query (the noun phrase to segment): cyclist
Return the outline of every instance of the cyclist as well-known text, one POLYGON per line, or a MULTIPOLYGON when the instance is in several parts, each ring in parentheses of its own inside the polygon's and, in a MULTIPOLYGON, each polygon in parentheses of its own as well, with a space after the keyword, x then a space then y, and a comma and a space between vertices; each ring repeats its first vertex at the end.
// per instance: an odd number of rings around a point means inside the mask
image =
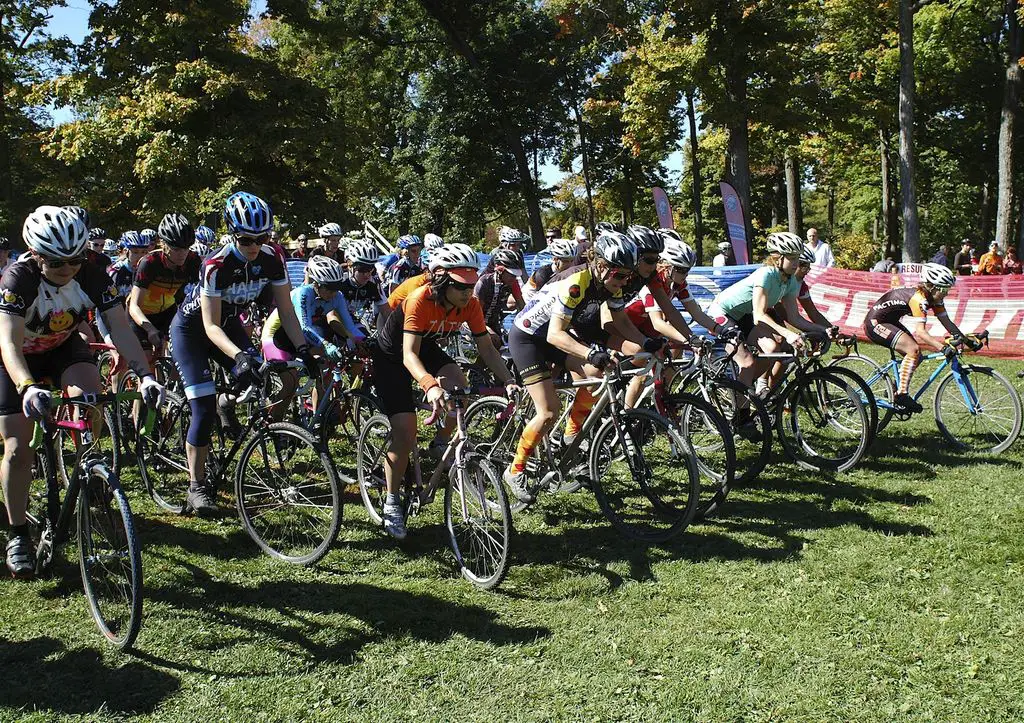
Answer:
POLYGON ((423 273, 424 268, 420 259, 420 255, 423 248, 423 243, 419 236, 413 235, 405 235, 398 239, 397 245, 399 257, 392 263, 386 266, 382 277, 388 294, 406 280, 418 276, 423 273))
MULTIPOLYGON (((412 385, 415 380, 436 412, 443 411, 445 390, 467 385, 462 369, 440 348, 444 339, 457 332, 466 323, 475 339, 480 356, 495 375, 512 393, 515 385, 497 350, 489 342, 481 304, 471 293, 478 278, 478 261, 476 251, 464 244, 448 244, 434 254, 435 271, 429 284, 411 293, 383 324, 372 352, 374 363, 374 384, 384 412, 390 416, 392 432, 385 468, 387 495, 383 509, 385 531, 400 541, 406 536, 403 508, 399 503, 399 490, 416 437, 416 417, 412 385)), ((445 428, 439 432, 432 445, 433 451, 443 450, 452 431, 453 419, 449 417, 445 428)))
POLYGON ((107 244, 110 241, 104 229, 98 227, 89 230, 89 241, 87 246, 91 251, 105 256, 109 259, 108 264, 113 262, 114 258, 107 250, 111 247, 107 244))
POLYGON ((332 222, 325 224, 319 228, 318 233, 324 243, 323 247, 312 252, 311 256, 325 255, 340 263, 344 263, 344 253, 339 247, 343 232, 339 224, 332 222))
MULTIPOLYGON (((803 319, 795 307, 801 281, 795 277, 804 245, 799 236, 786 232, 770 234, 767 243, 769 255, 763 266, 745 278, 719 293, 708 310, 708 314, 722 328, 737 326, 745 336, 747 345, 756 346, 764 353, 776 353, 785 342, 797 350, 803 347, 803 341, 798 331, 821 331, 819 327, 803 319), (770 312, 780 301, 784 304, 785 320, 776 320, 770 312), (798 330, 793 332, 785 326, 786 321, 798 330)), ((750 386, 770 369, 770 361, 756 360, 742 342, 738 347, 734 358, 739 368, 739 380, 750 386)))
POLYGON ((158 233, 156 229, 150 228, 144 228, 139 232, 143 239, 151 246, 156 245, 158 238, 158 233))
MULTIPOLYGON (((526 485, 526 463, 534 449, 559 416, 560 404, 552 376, 552 366, 564 367, 578 377, 597 375, 612 359, 606 347, 588 338, 600 323, 601 307, 606 306, 614 319, 624 314, 623 288, 634 277, 638 254, 635 243, 622 233, 604 231, 594 245, 588 263, 559 281, 551 281, 516 316, 509 338, 510 352, 535 407, 535 415, 527 424, 518 442, 514 459, 502 477, 519 501, 528 502, 533 498, 526 485)), ((570 438, 577 433, 595 400, 587 387, 580 387, 569 414, 566 435, 570 438)))
POLYGON ((579 254, 579 247, 577 243, 568 239, 554 239, 549 245, 547 249, 553 258, 551 262, 535 270, 523 288, 523 296, 525 301, 529 301, 554 276, 576 265, 579 254))
MULTIPOLYGON (((523 244, 530 243, 530 237, 518 229, 503 226, 499 232, 499 246, 512 251, 518 255, 521 259, 525 259, 522 251, 523 244)), ((525 268, 525 261, 523 260, 520 266, 515 270, 515 274, 524 283, 526 279, 525 268)))
POLYGON ((127 299, 131 291, 137 267, 144 256, 150 251, 150 247, 136 231, 130 231, 123 233, 118 243, 123 254, 109 265, 107 272, 122 297, 127 299))
POLYGON ((6 550, 6 568, 17 578, 32 577, 36 555, 28 535, 26 513, 34 453, 29 447, 34 422, 50 415, 50 380, 73 396, 100 391, 100 377, 91 351, 75 329, 90 308, 102 314, 115 344, 141 380, 140 390, 149 403, 158 404, 164 390, 152 375, 141 347, 130 331, 120 299, 101 265, 86 259, 87 228, 78 217, 59 207, 43 206, 30 213, 23 224, 23 238, 29 252, 5 271, 0 282, 0 428, 4 444, 4 456, 0 471, 11 530, 6 550))
POLYGON ((190 246, 190 250, 202 261, 212 255, 213 251, 209 245, 198 240, 190 246))
POLYGON ((190 480, 186 506, 201 516, 217 515, 216 492, 206 480, 206 458, 214 421, 218 411, 211 359, 230 371, 241 386, 259 383, 259 363, 240 318, 244 310, 269 286, 280 313, 282 325, 297 354, 305 360, 311 357, 290 299, 290 286, 282 257, 269 244, 273 220, 271 210, 265 201, 249 193, 237 192, 225 202, 224 219, 233 239, 203 263, 200 282, 180 306, 170 325, 173 358, 178 368, 192 410, 186 443, 190 480))
POLYGON ((828 330, 828 335, 834 339, 840 329, 826 318, 816 306, 811 296, 810 291, 805 279, 815 261, 814 251, 805 246, 799 258, 799 265, 795 276, 800 282, 800 287, 797 298, 800 306, 811 322, 828 330))
POLYGON ((525 306, 521 289, 515 273, 522 268, 521 256, 506 247, 493 250, 489 263, 479 278, 474 290, 474 296, 478 298, 483 309, 489 335, 496 348, 500 349, 504 346, 503 333, 505 312, 512 306, 517 312, 525 306))
POLYGON ((379 250, 372 241, 362 241, 350 245, 346 250, 346 256, 350 264, 350 275, 342 282, 341 291, 347 301, 353 317, 359 323, 361 332, 366 336, 370 335, 368 329, 377 327, 391 310, 383 293, 381 282, 374 274, 375 266, 380 257, 379 250))
POLYGON ((0 274, 13 262, 11 258, 11 245, 8 238, 0 236, 0 274))
POLYGON ((927 332, 925 323, 929 311, 933 311, 937 319, 950 335, 965 338, 968 345, 977 352, 982 343, 964 335, 948 316, 943 303, 949 291, 955 284, 956 278, 948 268, 940 264, 926 263, 922 268, 918 286, 897 288, 884 293, 868 312, 864 325, 865 334, 873 342, 902 354, 897 393, 894 397, 894 405, 898 411, 918 413, 923 408, 909 393, 910 379, 921 360, 921 346, 936 351, 944 351, 944 344, 927 332), (908 319, 912 329, 903 324, 904 317, 908 319))
POLYGON ((198 283, 202 258, 190 248, 195 242, 195 235, 192 227, 186 217, 178 213, 171 213, 164 216, 158 227, 158 237, 161 243, 161 248, 146 255, 138 265, 128 303, 129 316, 136 334, 144 346, 155 351, 162 347, 178 308, 185 299, 185 287, 198 283))

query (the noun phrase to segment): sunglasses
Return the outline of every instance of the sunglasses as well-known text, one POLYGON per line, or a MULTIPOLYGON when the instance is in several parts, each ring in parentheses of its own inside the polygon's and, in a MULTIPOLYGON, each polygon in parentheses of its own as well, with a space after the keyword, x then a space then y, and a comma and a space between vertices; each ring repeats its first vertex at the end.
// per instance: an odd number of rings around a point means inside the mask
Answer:
POLYGON ((256 245, 262 245, 270 239, 270 234, 266 233, 256 236, 251 236, 236 234, 234 236, 235 243, 240 246, 246 247, 256 245))
POLYGON ((465 291, 472 290, 476 284, 459 282, 451 279, 450 283, 451 287, 458 291, 465 291))
POLYGON ((635 276, 635 271, 624 269, 614 269, 609 271, 607 277, 609 280, 614 279, 618 279, 628 281, 635 276))
POLYGON ((673 272, 683 275, 688 275, 690 268, 688 267, 673 266, 673 272))
POLYGON ((80 266, 84 264, 87 258, 83 256, 70 259, 52 259, 45 257, 41 258, 48 268, 53 269, 58 269, 64 267, 65 265, 80 266))
POLYGON ((374 267, 370 265, 360 264, 353 264, 353 268, 354 272, 359 273, 369 273, 373 271, 374 267))

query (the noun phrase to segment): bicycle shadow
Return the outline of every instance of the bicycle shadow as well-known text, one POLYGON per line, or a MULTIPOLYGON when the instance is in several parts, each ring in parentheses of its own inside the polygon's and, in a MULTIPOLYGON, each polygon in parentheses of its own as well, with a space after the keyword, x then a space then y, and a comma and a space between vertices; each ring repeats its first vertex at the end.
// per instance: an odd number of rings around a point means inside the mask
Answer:
POLYGON ((4 683, 0 688, 0 711, 8 709, 18 716, 35 711, 57 715, 94 715, 101 709, 110 713, 124 715, 152 714, 162 701, 179 689, 180 681, 174 676, 142 662, 134 661, 114 666, 107 664, 98 650, 88 648, 69 650, 63 642, 48 636, 22 641, 14 641, 0 637, 0 669, 4 669, 4 683))
POLYGON ((924 436, 886 429, 874 443, 870 456, 857 468, 865 471, 907 476, 912 479, 931 479, 936 476, 935 467, 959 467, 981 463, 993 465, 1019 467, 1020 461, 1003 455, 988 455, 958 451, 936 433, 924 436))
MULTIPOLYGON (((278 639, 283 648, 299 651, 311 662, 354 662, 363 646, 408 637, 421 641, 439 643, 458 636, 498 645, 521 644, 552 635, 546 627, 508 625, 499 621, 497 613, 476 605, 452 602, 427 593, 379 587, 358 582, 299 581, 292 579, 265 581, 252 588, 213 578, 200 567, 183 560, 177 560, 192 576, 192 586, 158 585, 147 588, 147 598, 170 606, 179 617, 195 616, 243 631, 238 644, 249 644, 255 635, 278 639), (273 610, 281 620, 265 620, 243 612, 246 607, 266 613, 273 610), (338 622, 337 614, 352 617, 351 623, 338 622)), ((222 634, 209 647, 219 649, 232 644, 222 634)), ((279 668, 265 672, 269 675, 279 673, 279 668)))
POLYGON ((136 515, 136 528, 144 556, 149 548, 156 546, 167 546, 228 560, 255 558, 263 554, 244 530, 236 519, 228 517, 213 521, 194 521, 190 518, 156 514, 152 515, 136 515))

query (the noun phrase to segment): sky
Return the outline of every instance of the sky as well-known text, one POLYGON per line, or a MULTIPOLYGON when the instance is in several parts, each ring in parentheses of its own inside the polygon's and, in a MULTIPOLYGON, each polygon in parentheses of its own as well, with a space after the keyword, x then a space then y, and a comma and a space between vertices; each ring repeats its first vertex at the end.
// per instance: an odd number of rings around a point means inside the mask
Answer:
MULTIPOLYGON (((88 19, 91 8, 85 0, 68 0, 68 6, 52 8, 51 12, 52 18, 48 25, 49 33, 54 36, 66 36, 75 43, 81 43, 88 31, 88 19)), ((677 187, 683 168, 683 155, 680 149, 669 156, 664 166, 668 172, 669 186, 677 187)), ((545 163, 538 168, 541 184, 549 186, 557 184, 564 176, 556 164, 545 163)), ((49 107, 48 110, 56 125, 70 121, 73 115, 68 109, 49 107)), ((252 14, 258 14, 266 8, 266 0, 252 0, 252 14)))

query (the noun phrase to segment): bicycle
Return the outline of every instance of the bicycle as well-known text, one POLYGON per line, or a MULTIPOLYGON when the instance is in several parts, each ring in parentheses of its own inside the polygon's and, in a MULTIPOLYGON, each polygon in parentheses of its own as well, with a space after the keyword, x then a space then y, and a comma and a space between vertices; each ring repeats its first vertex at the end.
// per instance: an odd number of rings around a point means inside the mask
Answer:
MULTIPOLYGON (((700 473, 694 454, 669 420, 649 409, 625 409, 623 377, 635 374, 650 374, 655 362, 653 355, 644 353, 620 358, 606 369, 604 376, 570 382, 570 387, 593 386, 596 400, 578 434, 568 443, 556 444, 550 432, 541 440, 533 463, 528 465, 529 490, 534 497, 541 492, 573 491, 588 485, 603 515, 623 536, 640 542, 662 543, 682 533, 694 518, 700 495, 700 473), (587 464, 581 465, 578 458, 585 440, 589 445, 587 464), (633 360, 647 364, 644 368, 622 369, 633 360)), ((471 428, 475 447, 503 470, 511 462, 519 436, 533 414, 533 405, 523 399, 505 400, 503 410, 496 409, 500 399, 485 397, 467 409, 467 426, 471 428)))
MULTIPOLYGON (((71 525, 75 519, 80 573, 92 616, 107 641, 121 650, 133 646, 141 626, 143 587, 141 548, 136 534, 133 513, 116 472, 97 449, 89 420, 63 420, 37 422, 31 445, 36 454, 36 471, 42 478, 45 487, 32 491, 28 519, 33 537, 37 541, 36 575, 44 575, 50 571, 61 547, 72 538, 71 525), (66 486, 59 481, 56 472, 58 434, 60 430, 74 431, 80 441, 66 486)), ((87 408, 142 399, 138 393, 120 394, 88 394, 72 398, 53 396, 53 408, 87 408)))
MULTIPOLYGON (((942 376, 933 399, 933 412, 939 432, 958 450, 998 454, 1009 448, 1019 436, 1024 416, 1020 397, 1010 381, 991 367, 962 363, 961 358, 967 338, 954 336, 947 343, 947 351, 923 355, 922 361, 941 361, 911 397, 919 402, 933 383, 942 376)), ((837 363, 864 370, 864 380, 874 390, 879 414, 879 428, 883 430, 894 417, 902 421, 908 420, 912 414, 896 408, 893 401, 897 388, 901 361, 894 350, 890 350, 890 361, 881 366, 869 357, 857 353, 836 359, 837 363)), ((988 344, 988 332, 982 332, 974 337, 983 344, 988 344)))
MULTIPOLYGON (((479 589, 493 589, 503 581, 509 569, 512 525, 509 503, 498 473, 486 458, 474 451, 467 433, 465 410, 467 397, 481 390, 461 389, 446 393, 456 419, 456 432, 446 446, 426 484, 424 485, 419 446, 414 444, 403 482, 401 501, 407 519, 418 516, 423 508, 432 502, 445 476, 444 514, 449 540, 461 575, 479 589)), ((391 426, 388 416, 376 414, 363 427, 357 443, 356 466, 360 493, 367 512, 374 524, 383 526, 383 508, 387 492, 384 474, 385 459, 390 443, 391 426)), ((437 414, 433 414, 425 421, 428 427, 437 421, 437 414)))
MULTIPOLYGON (((229 471, 238 456, 234 477, 235 504, 242 526, 258 547, 271 557, 292 564, 311 565, 321 560, 332 547, 341 526, 343 502, 333 461, 321 443, 302 427, 288 422, 271 422, 266 414, 268 373, 306 369, 300 361, 263 363, 260 373, 265 382, 253 385, 237 402, 250 403, 252 408, 240 434, 233 438, 217 423, 207 456, 207 480, 216 488, 224 488, 229 481, 229 471)), ((150 434, 139 435, 136 451, 140 474, 151 497, 160 508, 175 514, 183 514, 190 476, 184 446, 191 415, 188 401, 169 392, 150 434)))

